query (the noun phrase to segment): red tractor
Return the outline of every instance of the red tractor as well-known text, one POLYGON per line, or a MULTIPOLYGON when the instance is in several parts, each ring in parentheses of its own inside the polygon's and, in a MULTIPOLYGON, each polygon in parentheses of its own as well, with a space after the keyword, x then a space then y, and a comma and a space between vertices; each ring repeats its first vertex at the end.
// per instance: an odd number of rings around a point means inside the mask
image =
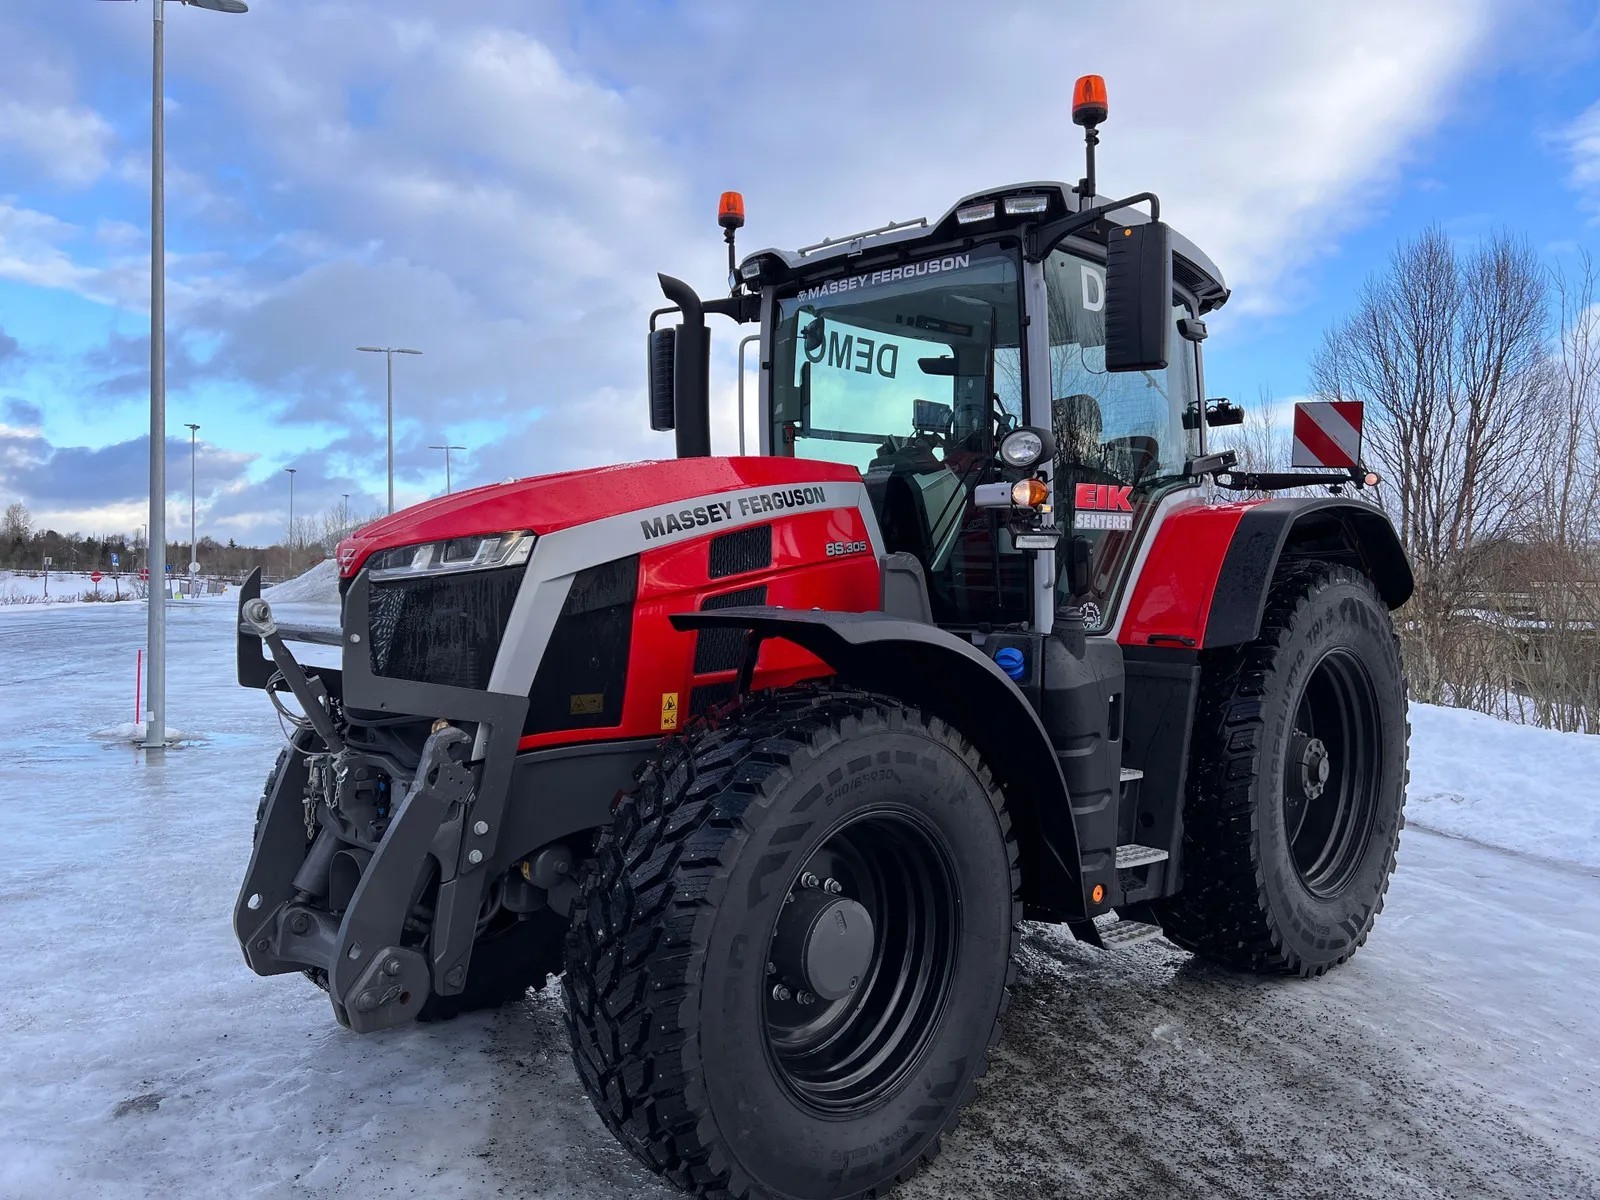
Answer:
MULTIPOLYGON (((1390 612, 1409 596, 1413 578, 1390 522, 1353 492, 1372 481, 1352 457, 1339 472, 1245 476, 1208 439, 1239 410, 1202 390, 1203 318, 1229 297, 1218 269, 1160 219, 1155 196, 1099 197, 1092 164, 1104 85, 1086 76, 1073 109, 1087 133, 1089 176, 1077 185, 1028 183, 967 196, 941 217, 742 259, 729 296, 705 302, 679 280, 661 279, 679 323, 650 333, 651 424, 676 430, 677 459, 532 478, 446 496, 372 523, 339 545, 342 629, 280 628, 252 579, 240 600, 239 681, 265 690, 297 726, 267 785, 234 922, 248 965, 260 974, 306 972, 327 991, 338 1021, 361 1033, 503 1003, 561 972, 577 1071, 605 1123, 639 1158, 682 1188, 710 1196, 848 1197, 880 1194, 929 1160, 973 1093, 999 1033, 1023 920, 1052 921, 1105 948, 1156 936, 1236 969, 1314 977, 1349 958, 1373 928, 1395 860, 1406 775, 1406 684, 1390 612), (710 456, 707 313, 755 325, 759 342, 759 455, 710 456), (286 645, 297 639, 337 643, 343 669, 302 668, 286 645), (1320 485, 1319 497, 1219 503, 1215 488, 1273 489, 1320 485)), ((731 268, 743 202, 728 193, 722 211, 731 268)))

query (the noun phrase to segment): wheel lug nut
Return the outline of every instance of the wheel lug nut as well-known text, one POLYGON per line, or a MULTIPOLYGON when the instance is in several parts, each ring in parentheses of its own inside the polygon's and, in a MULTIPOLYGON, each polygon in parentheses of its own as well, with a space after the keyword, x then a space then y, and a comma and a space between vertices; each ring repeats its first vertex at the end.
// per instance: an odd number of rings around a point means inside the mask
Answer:
POLYGON ((772 996, 775 1000, 786 1001, 791 998, 791 991, 781 983, 774 986, 772 990, 772 996))
POLYGON ((807 991, 801 991, 796 998, 801 1005, 809 1005, 815 1002, 816 998, 813 994, 807 991))
POLYGON ((807 872, 801 876, 801 882, 802 886, 809 889, 813 889, 819 887, 820 883, 818 876, 811 872, 807 872))
POLYGON ((839 894, 842 890, 842 885, 836 880, 832 878, 828 878, 824 884, 824 889, 831 894, 839 894))

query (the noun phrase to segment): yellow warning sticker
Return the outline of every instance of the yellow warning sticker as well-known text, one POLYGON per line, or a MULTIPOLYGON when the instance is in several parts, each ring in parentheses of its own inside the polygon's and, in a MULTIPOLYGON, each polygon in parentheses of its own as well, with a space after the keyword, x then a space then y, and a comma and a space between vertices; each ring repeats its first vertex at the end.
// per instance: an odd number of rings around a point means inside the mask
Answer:
POLYGON ((661 730, 668 730, 677 729, 679 721, 679 692, 664 692, 661 699, 661 730))

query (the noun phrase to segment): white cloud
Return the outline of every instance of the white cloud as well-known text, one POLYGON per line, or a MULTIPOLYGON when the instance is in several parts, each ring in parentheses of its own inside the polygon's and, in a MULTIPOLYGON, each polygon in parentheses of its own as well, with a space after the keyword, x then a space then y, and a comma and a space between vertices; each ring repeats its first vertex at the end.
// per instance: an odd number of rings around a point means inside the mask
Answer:
POLYGON ((7 149, 38 166, 46 177, 60 183, 79 186, 92 184, 108 169, 112 127, 99 113, 81 106, 46 102, 35 104, 13 97, 0 101, 0 149, 7 149))
POLYGON ((1575 119, 1566 129, 1561 139, 1570 158, 1571 167, 1569 178, 1572 185, 1583 193, 1587 205, 1600 214, 1600 101, 1597 101, 1575 119))

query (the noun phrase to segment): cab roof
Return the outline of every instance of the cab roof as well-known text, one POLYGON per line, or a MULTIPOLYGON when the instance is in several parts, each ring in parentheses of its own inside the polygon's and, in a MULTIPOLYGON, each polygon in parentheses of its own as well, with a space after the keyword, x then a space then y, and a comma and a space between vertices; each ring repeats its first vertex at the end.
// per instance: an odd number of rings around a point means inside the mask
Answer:
MULTIPOLYGON (((839 238, 825 238, 822 242, 795 250, 768 248, 747 255, 740 263, 741 274, 746 263, 758 260, 781 265, 784 279, 816 273, 830 274, 829 267, 843 267, 845 260, 886 252, 913 252, 920 243, 932 247, 963 237, 981 237, 1022 224, 1054 219, 1085 208, 1111 203, 1114 198, 1097 195, 1081 206, 1076 188, 1060 181, 1030 181, 973 193, 961 198, 936 220, 924 218, 890 224, 839 238), (1048 212, 1020 217, 1001 217, 973 225, 961 225, 955 213, 972 204, 1021 195, 1045 195, 1049 204, 1048 212)), ((1229 290, 1217 265, 1189 239, 1172 229, 1171 238, 1175 282, 1198 297, 1202 314, 1220 307, 1229 298, 1229 290)), ((1150 217, 1137 207, 1115 210, 1119 224, 1147 223, 1150 217)), ((770 281, 763 269, 762 286, 770 281)))

